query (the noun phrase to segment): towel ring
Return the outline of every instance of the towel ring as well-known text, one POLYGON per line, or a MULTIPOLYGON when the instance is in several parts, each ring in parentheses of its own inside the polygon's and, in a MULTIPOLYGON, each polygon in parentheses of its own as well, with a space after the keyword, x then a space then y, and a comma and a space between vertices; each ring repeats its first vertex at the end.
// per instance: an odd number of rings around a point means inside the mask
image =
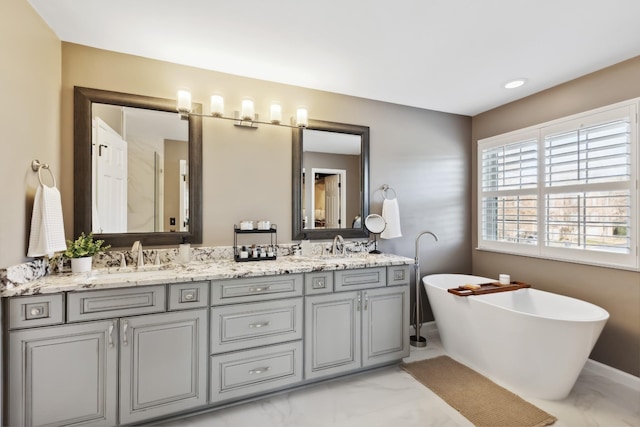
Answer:
POLYGON ((50 168, 48 164, 39 162, 38 160, 33 160, 31 166, 33 171, 38 173, 38 179, 40 183, 40 185, 44 186, 44 185, 41 174, 41 170, 46 168, 49 172, 53 182, 53 187, 55 188, 57 186, 55 177, 50 168))
POLYGON ((387 200, 392 200, 396 198, 397 198, 397 194, 395 190, 396 189, 394 189, 388 185, 387 186, 386 184, 382 186, 382 194, 384 199, 387 200), (393 198, 389 199, 387 196, 387 191, 392 191, 393 193, 393 198))

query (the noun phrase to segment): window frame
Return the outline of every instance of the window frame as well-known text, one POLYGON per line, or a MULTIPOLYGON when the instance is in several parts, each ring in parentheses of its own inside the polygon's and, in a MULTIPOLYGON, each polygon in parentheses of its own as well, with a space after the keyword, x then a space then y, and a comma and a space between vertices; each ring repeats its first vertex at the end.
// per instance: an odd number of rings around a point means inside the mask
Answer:
POLYGON ((629 100, 595 109, 477 141, 477 206, 477 250, 494 251, 541 258, 634 270, 640 270, 640 256, 638 252, 638 243, 640 239, 640 191, 638 187, 640 163, 640 146, 638 126, 638 112, 640 108, 640 98, 629 100), (500 193, 504 195, 537 194, 537 235, 535 243, 521 243, 484 239, 484 216, 483 203, 486 196, 494 196, 501 191, 484 191, 483 186, 483 153, 490 149, 522 142, 528 139, 535 139, 537 143, 538 166, 537 171, 537 185, 535 189, 508 190, 500 193), (619 189, 628 190, 630 195, 630 240, 629 253, 619 253, 590 249, 550 246, 546 246, 546 213, 547 195, 583 192, 594 192, 601 189, 612 191, 619 189), (630 159, 630 180, 605 183, 581 183, 562 186, 546 186, 545 159, 545 137, 562 132, 568 132, 622 118, 629 117, 630 159))

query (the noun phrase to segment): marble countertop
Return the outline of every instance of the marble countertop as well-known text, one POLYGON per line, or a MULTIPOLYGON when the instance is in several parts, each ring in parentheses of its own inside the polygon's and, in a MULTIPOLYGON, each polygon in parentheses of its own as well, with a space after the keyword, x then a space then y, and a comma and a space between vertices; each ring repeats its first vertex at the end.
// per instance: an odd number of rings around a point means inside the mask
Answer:
POLYGON ((180 283, 194 281, 254 277, 321 271, 327 271, 398 265, 413 265, 414 259, 390 254, 352 254, 343 256, 306 257, 298 256, 282 256, 275 260, 263 261, 236 262, 231 260, 193 261, 186 264, 169 264, 144 266, 139 269, 134 267, 94 269, 91 273, 66 274, 52 274, 30 282, 1 290, 0 297, 8 297, 57 293, 61 292, 141 286, 169 283, 180 283))

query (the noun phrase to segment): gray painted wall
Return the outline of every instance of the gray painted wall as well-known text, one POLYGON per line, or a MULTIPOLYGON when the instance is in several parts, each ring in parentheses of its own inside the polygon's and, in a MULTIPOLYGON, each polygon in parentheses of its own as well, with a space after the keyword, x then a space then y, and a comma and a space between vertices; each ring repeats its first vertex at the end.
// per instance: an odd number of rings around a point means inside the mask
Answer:
MULTIPOLYGON (((251 79, 105 51, 63 42, 62 113, 62 152, 65 159, 63 201, 66 222, 72 220, 73 85, 83 86, 174 99, 177 87, 191 88, 193 101, 202 103, 207 113, 209 95, 215 91, 224 93, 226 109, 231 111, 243 96, 252 96, 256 103, 256 113, 266 114, 271 99, 283 100, 283 117, 292 116, 296 105, 308 105, 310 117, 314 119, 370 126, 370 181, 371 213, 380 213, 382 204, 380 187, 387 183, 397 191, 404 237, 381 242, 380 249, 414 258, 414 238, 421 230, 430 229, 439 235, 440 243, 423 241, 422 272, 471 272, 470 237, 470 169, 471 155, 470 140, 471 118, 251 79)), ((279 242, 291 242, 291 129, 265 125, 254 131, 236 128, 225 120, 205 119, 203 125, 203 166, 204 209, 203 246, 232 245, 233 225, 243 219, 268 219, 277 224, 279 242)))

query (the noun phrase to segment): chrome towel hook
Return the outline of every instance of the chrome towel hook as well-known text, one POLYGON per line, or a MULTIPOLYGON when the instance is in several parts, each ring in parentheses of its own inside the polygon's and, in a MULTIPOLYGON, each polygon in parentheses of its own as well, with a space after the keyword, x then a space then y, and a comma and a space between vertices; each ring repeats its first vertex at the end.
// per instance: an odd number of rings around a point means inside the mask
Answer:
POLYGON ((41 174, 41 170, 44 169, 48 170, 53 181, 53 185, 54 189, 57 186, 55 177, 47 163, 42 163, 38 160, 37 159, 32 161, 31 166, 31 167, 33 171, 38 173, 38 179, 40 183, 40 185, 44 186, 44 185, 41 174))

